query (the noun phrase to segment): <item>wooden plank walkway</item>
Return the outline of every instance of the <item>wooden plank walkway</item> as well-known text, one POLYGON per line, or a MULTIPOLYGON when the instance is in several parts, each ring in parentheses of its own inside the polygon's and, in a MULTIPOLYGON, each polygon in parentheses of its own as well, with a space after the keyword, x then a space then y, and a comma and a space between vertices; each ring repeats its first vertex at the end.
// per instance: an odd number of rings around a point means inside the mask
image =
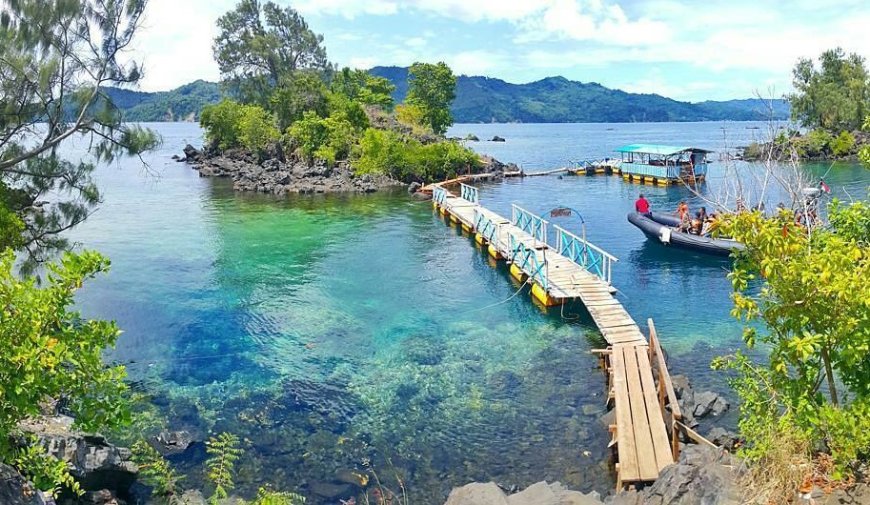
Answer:
POLYGON ((678 421, 681 417, 651 320, 651 347, 637 324, 614 296, 614 290, 610 283, 610 264, 616 259, 583 239, 556 227, 558 239, 555 245, 549 242, 545 220, 514 205, 512 219, 503 217, 480 205, 477 189, 462 184, 460 197, 452 194, 442 186, 433 186, 433 204, 438 211, 469 232, 473 232, 477 241, 487 246, 490 255, 511 262, 511 273, 532 284, 532 295, 547 307, 575 299, 583 303, 608 345, 608 349, 601 352, 608 379, 608 405, 613 401, 617 423, 610 427, 618 456, 617 471, 617 487, 655 480, 663 468, 676 460, 678 444, 674 443, 678 421), (666 407, 673 409, 668 429, 665 422, 666 407), (658 366, 660 380, 658 386, 653 375, 653 364, 658 366))

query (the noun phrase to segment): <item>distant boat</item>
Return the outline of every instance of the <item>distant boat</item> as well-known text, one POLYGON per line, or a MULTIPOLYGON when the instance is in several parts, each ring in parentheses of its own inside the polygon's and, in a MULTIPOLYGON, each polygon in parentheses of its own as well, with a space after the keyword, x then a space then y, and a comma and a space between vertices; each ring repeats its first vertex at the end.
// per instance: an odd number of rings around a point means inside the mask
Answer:
POLYGON ((696 147, 641 144, 630 144, 615 150, 620 153, 619 172, 626 181, 637 182, 664 186, 682 181, 691 184, 703 181, 706 176, 708 163, 706 155, 714 151, 696 147))
POLYGON ((679 225, 679 220, 676 216, 659 213, 652 213, 645 215, 636 212, 628 213, 628 221, 642 231, 647 237, 664 245, 671 245, 675 247, 712 255, 727 256, 734 250, 742 250, 746 247, 736 240, 707 237, 681 232, 674 228, 679 225))

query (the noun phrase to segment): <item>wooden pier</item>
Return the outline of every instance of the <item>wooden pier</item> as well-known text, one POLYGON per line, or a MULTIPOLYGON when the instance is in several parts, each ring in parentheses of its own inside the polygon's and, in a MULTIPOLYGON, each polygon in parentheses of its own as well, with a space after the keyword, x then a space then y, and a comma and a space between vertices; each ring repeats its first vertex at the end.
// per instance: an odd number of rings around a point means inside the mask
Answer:
POLYGON ((679 408, 652 321, 649 319, 650 337, 648 342, 637 324, 614 296, 615 289, 611 285, 612 266, 616 258, 585 240, 557 226, 551 228, 548 221, 514 204, 510 220, 480 205, 478 188, 460 183, 460 195, 454 195, 442 185, 433 186, 433 205, 437 211, 475 236, 475 240, 486 247, 492 257, 509 261, 511 275, 531 285, 531 296, 547 307, 578 299, 585 306, 608 345, 606 350, 597 351, 608 382, 608 402, 615 410, 615 423, 609 427, 613 437, 609 446, 616 448, 617 488, 655 480, 664 467, 674 462, 678 455, 678 428, 683 429, 679 408), (654 379, 653 368, 660 381, 654 379))

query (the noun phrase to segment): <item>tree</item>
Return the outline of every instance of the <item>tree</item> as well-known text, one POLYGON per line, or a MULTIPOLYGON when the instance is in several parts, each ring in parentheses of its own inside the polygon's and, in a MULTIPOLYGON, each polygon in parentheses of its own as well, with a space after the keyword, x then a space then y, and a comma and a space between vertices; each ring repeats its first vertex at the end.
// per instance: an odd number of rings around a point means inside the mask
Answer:
POLYGON ((425 122, 436 134, 443 134, 453 121, 449 107, 455 97, 456 78, 449 67, 445 63, 431 64, 417 62, 409 68, 409 88, 405 103, 422 109, 425 122))
POLYGON ((46 2, 39 0, 5 1, 0 18, 0 228, 0 244, 25 251, 27 260, 21 268, 25 273, 48 259, 52 253, 66 246, 66 241, 57 234, 83 221, 100 199, 100 193, 91 177, 94 163, 63 160, 58 153, 59 144, 73 137, 87 137, 88 152, 98 161, 107 161, 122 153, 137 155, 157 145, 160 139, 152 132, 122 122, 120 112, 103 90, 109 86, 131 86, 141 79, 140 67, 134 62, 125 62, 124 54, 137 31, 147 1, 106 2, 94 0, 73 0, 61 2, 46 2))
POLYGON ((391 110, 393 106, 392 94, 396 87, 386 78, 374 76, 364 70, 353 70, 346 67, 334 75, 330 88, 332 92, 341 94, 363 105, 380 107, 385 110, 391 110))
POLYGON ((109 260, 92 251, 79 254, 66 253, 59 264, 48 264, 47 286, 39 287, 33 278, 20 280, 13 272, 14 254, 8 249, 0 254, 0 347, 3 351, 0 355, 0 461, 12 461, 16 454, 10 436, 22 420, 39 415, 41 405, 53 401, 63 401, 66 408, 74 414, 76 425, 86 430, 93 430, 127 421, 129 412, 123 400, 127 387, 124 382, 125 370, 123 366, 106 366, 102 359, 103 351, 114 344, 120 332, 114 322, 84 319, 70 308, 74 303, 74 295, 84 281, 108 270, 109 260))
POLYGON ((793 85, 796 91, 787 97, 791 105, 793 119, 810 128, 821 128, 831 131, 847 130, 852 131, 860 128, 862 121, 870 110, 870 75, 865 65, 865 59, 859 55, 854 53, 847 55, 840 47, 822 53, 819 59, 820 67, 817 69, 812 60, 807 58, 800 59, 793 70, 793 85))
POLYGON ((282 78, 269 99, 269 108, 276 114, 279 128, 283 130, 296 121, 300 120, 305 112, 312 111, 320 115, 326 115, 327 109, 327 89, 320 76, 310 71, 299 71, 282 78))
MULTIPOLYGON (((870 167, 870 145, 864 145, 859 152, 859 158, 866 166, 870 167)), ((870 131, 870 114, 865 119, 863 126, 864 131, 870 131)))
POLYGON ((328 62, 322 36, 311 31, 302 16, 290 7, 282 8, 271 1, 261 4, 259 0, 241 0, 236 7, 219 18, 217 23, 220 33, 214 41, 213 50, 224 79, 236 90, 242 100, 268 106, 272 88, 298 70, 330 71, 331 67, 328 62))

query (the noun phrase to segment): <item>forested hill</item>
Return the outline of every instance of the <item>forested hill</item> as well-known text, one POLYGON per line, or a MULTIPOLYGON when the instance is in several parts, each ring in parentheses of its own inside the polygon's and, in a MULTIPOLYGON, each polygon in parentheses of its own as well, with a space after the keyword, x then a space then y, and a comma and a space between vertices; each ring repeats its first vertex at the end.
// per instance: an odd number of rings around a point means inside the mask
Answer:
MULTIPOLYGON (((681 102, 654 94, 636 94, 608 88, 596 83, 581 83, 561 77, 551 77, 527 84, 514 84, 493 78, 463 75, 458 77, 456 96, 452 109, 455 121, 460 123, 491 122, 644 122, 730 120, 770 120, 769 101, 756 99, 721 101, 709 101, 698 103, 681 102)), ((393 97, 401 101, 407 91, 407 67, 374 67, 370 73, 390 79, 397 87, 393 97)), ((774 119, 788 119, 790 110, 786 101, 773 100, 774 119)))
POLYGON ((106 92, 123 112, 125 120, 134 122, 171 121, 195 121, 199 119, 199 114, 204 105, 218 102, 221 97, 220 84, 198 80, 170 91, 158 92, 144 92, 115 88, 108 88, 106 92))
MULTIPOLYGON (((526 84, 511 84, 496 78, 459 76, 452 110, 457 123, 504 122, 643 122, 727 120, 769 120, 768 101, 755 99, 692 103, 678 101, 653 94, 635 94, 607 88, 596 83, 582 83, 568 80, 562 77, 552 77, 526 84)), ((169 91, 163 92, 142 92, 111 88, 107 92, 124 112, 127 121, 198 121, 199 112, 204 105, 219 101, 221 96, 220 85, 199 80, 169 91)), ((375 67, 369 72, 389 79, 397 86, 394 95, 398 103, 407 94, 407 67, 375 67)), ((774 119, 789 119, 789 105, 783 100, 773 100, 774 119)))

